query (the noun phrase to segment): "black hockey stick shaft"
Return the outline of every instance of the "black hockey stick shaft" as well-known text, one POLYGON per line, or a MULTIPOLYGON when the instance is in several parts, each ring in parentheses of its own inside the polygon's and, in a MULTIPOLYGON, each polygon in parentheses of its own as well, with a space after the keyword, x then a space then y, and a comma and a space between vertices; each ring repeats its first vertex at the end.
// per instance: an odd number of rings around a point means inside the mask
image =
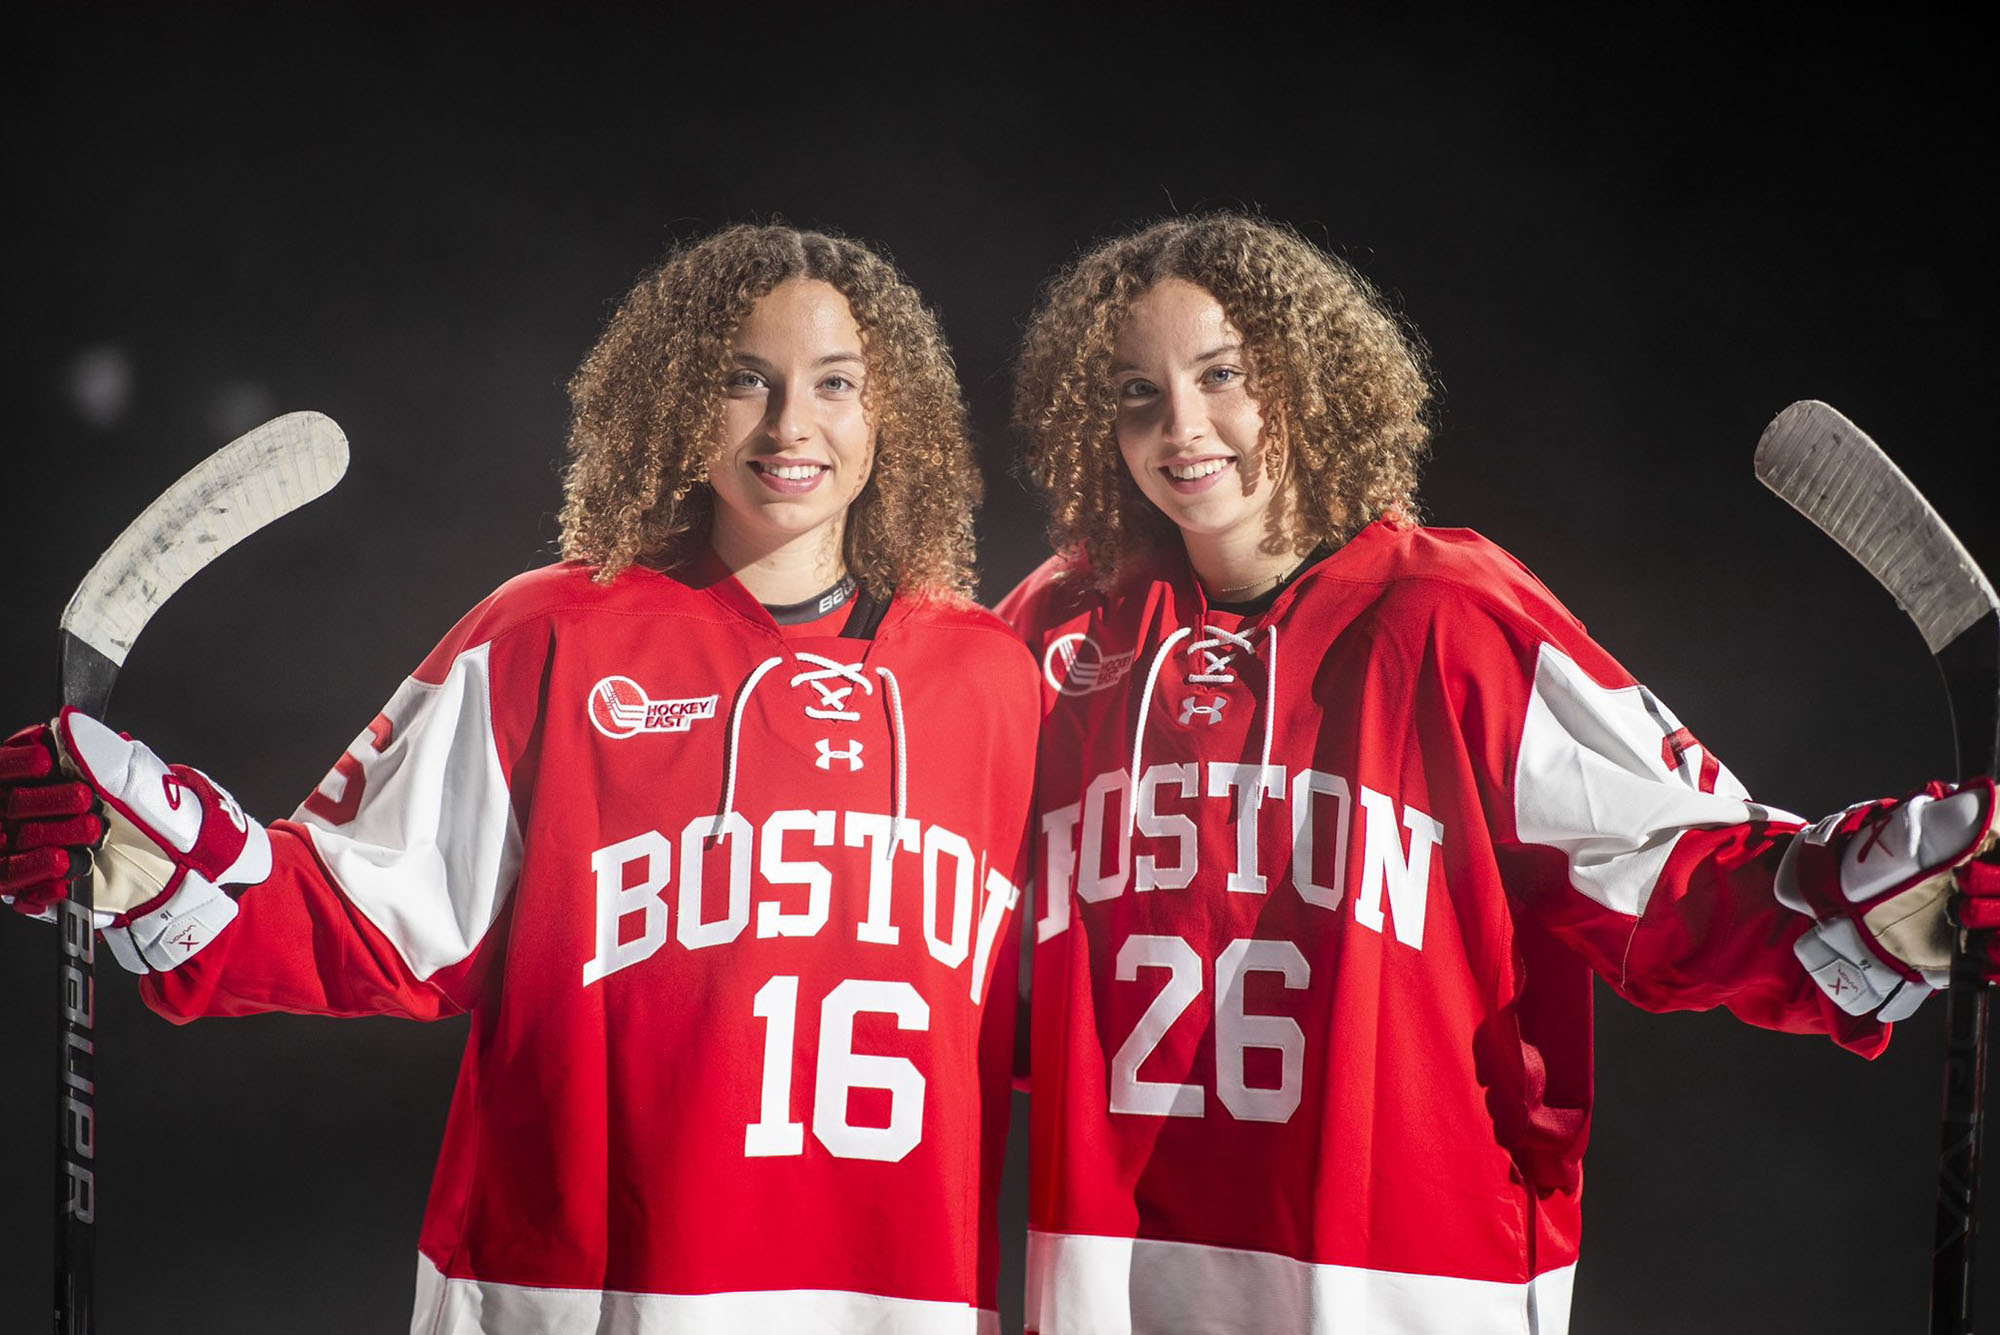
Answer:
MULTIPOLYGON (((95 1274, 96 1106, 93 886, 89 862, 72 870, 65 897, 59 905, 59 1043, 56 1208, 55 1324, 57 1335, 89 1335, 93 1322, 95 1274)), ((64 630, 60 649, 62 703, 101 718, 109 701, 119 666, 64 630)))
MULTIPOLYGON (((1933 1251, 1930 1328, 1933 1335, 1975 1335, 1974 1272, 1978 1216, 1978 1178, 1982 1145, 1990 994, 1975 952, 1961 938, 1946 996, 1947 1043, 1933 1251)), ((1961 777, 2000 774, 2000 616, 1990 611, 1937 652, 1936 659, 1947 684, 1961 777)))

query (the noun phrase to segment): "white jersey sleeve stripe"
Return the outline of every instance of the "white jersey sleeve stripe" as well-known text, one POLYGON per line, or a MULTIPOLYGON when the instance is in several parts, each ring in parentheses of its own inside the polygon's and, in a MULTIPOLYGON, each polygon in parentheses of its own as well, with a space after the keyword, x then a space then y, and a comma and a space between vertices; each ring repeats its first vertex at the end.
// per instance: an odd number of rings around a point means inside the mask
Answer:
POLYGON ((364 789, 351 817, 336 825, 304 805, 296 814, 342 892, 391 943, 419 981, 468 958, 495 920, 520 869, 521 839, 494 739, 487 644, 461 653, 440 684, 407 679, 382 712, 391 725, 387 743, 378 750, 373 732, 366 732, 349 748, 364 789))
POLYGON ((856 1292, 811 1289, 693 1294, 657 1294, 539 1287, 446 1277, 420 1252, 412 1335, 479 1335, 494 1331, 534 1332, 538 1335, 598 1335, 609 1330, 644 1335, 741 1335, 745 1332, 811 1332, 866 1331, 873 1335, 999 1335, 998 1313, 957 1303, 899 1298, 856 1292))
POLYGON ((1643 913, 1660 873, 1683 831, 1692 828, 1721 827, 1758 819, 1796 819, 1749 802, 1747 792, 1727 769, 1703 754, 1669 709, 1641 685, 1604 688, 1555 645, 1542 644, 1524 718, 1513 786, 1515 826, 1519 840, 1564 852, 1576 890, 1608 908, 1635 918, 1643 913), (1681 751, 1680 762, 1669 769, 1669 754, 1681 751))
POLYGON ((1312 1263, 1265 1252, 1184 1243, 1034 1231, 1029 1234, 1027 1328, 1031 1332, 1088 1332, 1092 1335, 1140 1335, 1153 1331, 1200 1331, 1208 1335, 1264 1335, 1275 1330, 1304 1335, 1345 1335, 1349 1332, 1394 1331, 1399 1335, 1558 1335, 1567 1330, 1574 1268, 1568 1265, 1521 1283, 1475 1280, 1312 1263))

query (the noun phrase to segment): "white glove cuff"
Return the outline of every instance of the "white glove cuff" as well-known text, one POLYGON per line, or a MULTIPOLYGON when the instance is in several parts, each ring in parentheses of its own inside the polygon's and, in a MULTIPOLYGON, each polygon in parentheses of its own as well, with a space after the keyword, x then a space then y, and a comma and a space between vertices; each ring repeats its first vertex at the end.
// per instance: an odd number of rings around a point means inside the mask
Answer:
POLYGON ((123 925, 102 928, 103 938, 119 965, 136 974, 172 970, 203 949, 235 918, 239 910, 236 901, 212 883, 190 870, 175 893, 160 907, 123 925))
POLYGON ((1795 941, 1794 953, 1818 987, 1844 1011, 1853 1015, 1873 1014, 1876 1019, 1890 1023, 1910 1016, 1945 980, 1925 972, 1925 984, 1909 982, 1870 950, 1851 921, 1844 919, 1830 919, 1816 923, 1795 941))

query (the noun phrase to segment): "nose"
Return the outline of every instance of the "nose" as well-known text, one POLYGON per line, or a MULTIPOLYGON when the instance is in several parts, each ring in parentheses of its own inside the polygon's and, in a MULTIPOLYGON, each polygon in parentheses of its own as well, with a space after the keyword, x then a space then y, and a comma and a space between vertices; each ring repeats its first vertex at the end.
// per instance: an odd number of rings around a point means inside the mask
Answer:
POLYGON ((1199 391, 1192 385, 1179 384, 1170 386, 1163 391, 1161 405, 1161 429, 1164 442, 1172 446, 1181 446, 1197 442, 1204 438, 1207 424, 1199 391))
POLYGON ((811 434, 811 420, 810 405, 805 396, 793 394, 782 389, 772 391, 767 403, 766 427, 770 435, 782 445, 806 440, 811 434))

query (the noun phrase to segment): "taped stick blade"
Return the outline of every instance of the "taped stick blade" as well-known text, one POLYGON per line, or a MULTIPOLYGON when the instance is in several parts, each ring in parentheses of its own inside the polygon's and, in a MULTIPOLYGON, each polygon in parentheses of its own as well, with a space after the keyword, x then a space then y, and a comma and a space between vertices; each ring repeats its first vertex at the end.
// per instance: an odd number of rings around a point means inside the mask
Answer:
POLYGON ((193 575, 251 533, 328 491, 345 474, 348 458, 346 438, 331 418, 316 412, 294 412, 265 423, 210 455, 167 489, 121 533, 85 576, 62 615, 61 628, 116 666, 122 665, 134 641, 158 607, 193 575))
POLYGON ((1808 399, 1788 406, 1767 426, 1756 449, 1755 470, 1759 480, 1829 535, 1872 574, 1913 620, 1934 655, 1976 622, 2000 608, 1992 584, 1922 494, 1870 438, 1843 415, 1825 403, 1808 399))

